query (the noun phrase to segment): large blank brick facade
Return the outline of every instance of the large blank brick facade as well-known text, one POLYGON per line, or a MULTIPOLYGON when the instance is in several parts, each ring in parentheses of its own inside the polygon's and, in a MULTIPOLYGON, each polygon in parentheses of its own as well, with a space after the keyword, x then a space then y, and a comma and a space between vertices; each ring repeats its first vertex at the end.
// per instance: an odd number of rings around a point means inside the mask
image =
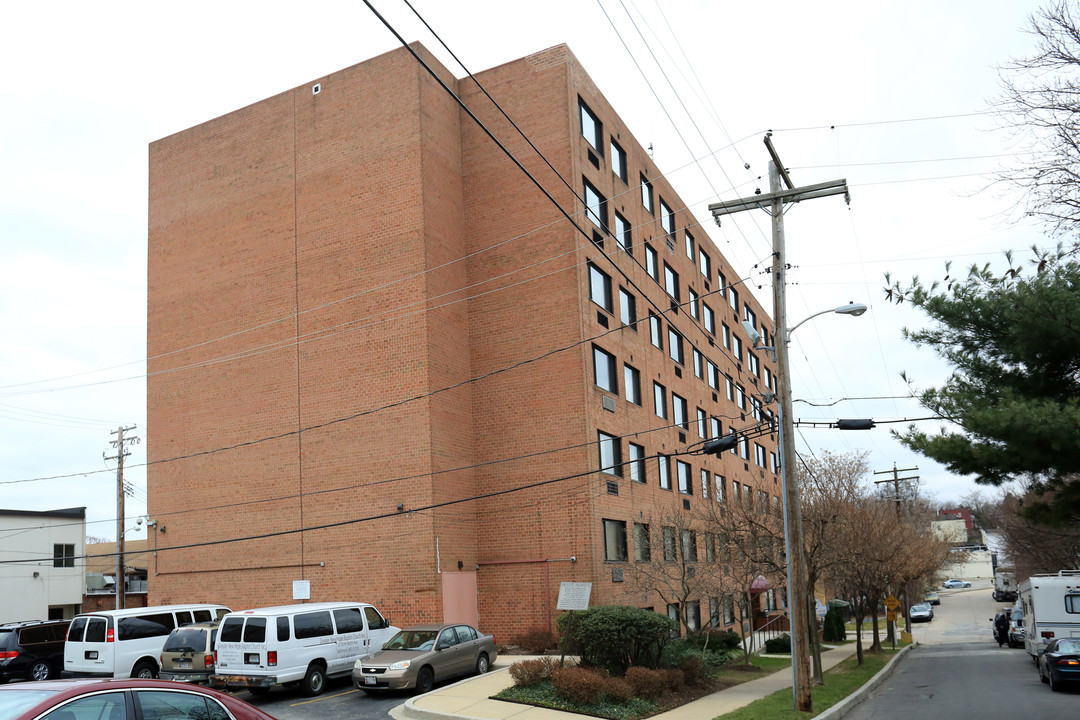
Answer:
MULTIPOLYGON (((293 580, 309 580, 312 600, 364 600, 380 607, 397 624, 464 618, 507 639, 527 630, 553 628, 560 582, 592 582, 592 603, 622 603, 668 611, 660 597, 622 583, 619 571, 634 560, 633 524, 716 500, 713 483, 780 496, 775 466, 727 452, 723 457, 679 456, 692 465, 690 493, 680 493, 673 461, 670 489, 661 487, 657 454, 676 455, 699 438, 698 408, 725 432, 754 423, 748 398, 769 382, 767 369, 746 367, 749 342, 739 324, 749 310, 764 325, 768 317, 747 290, 736 301, 722 283, 738 277, 565 46, 558 46, 476 75, 553 167, 547 165, 469 79, 457 80, 420 45, 412 46, 551 194, 546 197, 405 49, 390 52, 151 144, 148 377, 149 510, 161 527, 151 603, 212 600, 240 608, 292 602, 293 580), (617 437, 624 461, 633 442, 649 457, 638 480, 626 469, 599 473, 598 431, 617 437), (627 524, 629 559, 605 557, 604 519, 627 524), (596 385, 594 346, 617 358, 615 391, 596 385), (605 199, 603 228, 586 216, 581 197, 586 182, 605 199), (600 123, 598 148, 582 135, 581 104, 600 123), (623 364, 640 375, 640 403, 627 401, 623 364), (673 393, 687 400, 686 427, 673 426, 673 393), (630 246, 622 249, 613 234, 617 215, 630 229, 630 246), (614 173, 612 141, 626 153, 626 179, 614 173), (679 277, 679 307, 665 290, 665 269, 679 277), (597 276, 609 278, 610 303, 589 291, 597 276), (633 297, 638 323, 627 326, 620 321, 626 297, 633 297), (654 381, 665 387, 665 419, 654 411, 654 381), (656 314, 664 348, 651 343, 649 312, 656 314), (670 353, 668 327, 682 338, 684 358, 670 353), (642 204, 641 178, 651 183, 653 211, 642 204), (674 230, 663 227, 659 202, 670 209, 674 230), (700 482, 703 469, 711 485, 706 499, 700 482)), ((757 440, 775 454, 775 440, 757 440)), ((705 618, 711 598, 699 598, 705 618)))

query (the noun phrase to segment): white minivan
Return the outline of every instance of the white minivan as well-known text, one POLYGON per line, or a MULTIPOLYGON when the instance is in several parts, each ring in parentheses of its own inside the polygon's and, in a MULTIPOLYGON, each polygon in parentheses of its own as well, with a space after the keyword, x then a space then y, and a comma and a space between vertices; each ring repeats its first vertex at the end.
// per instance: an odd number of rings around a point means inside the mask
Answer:
POLYGON ((326 677, 349 676, 356 660, 373 653, 399 631, 372 605, 365 603, 334 602, 302 604, 263 608, 230 613, 221 621, 216 649, 216 670, 209 680, 212 687, 231 689, 243 688, 261 695, 277 684, 298 685, 305 695, 314 696, 323 692, 326 677))
POLYGON ((191 604, 133 608, 82 613, 75 616, 69 627, 64 650, 64 665, 61 677, 77 677, 156 678, 159 670, 158 659, 165 641, 174 628, 194 623, 217 620, 230 611, 228 607, 212 604, 191 604))

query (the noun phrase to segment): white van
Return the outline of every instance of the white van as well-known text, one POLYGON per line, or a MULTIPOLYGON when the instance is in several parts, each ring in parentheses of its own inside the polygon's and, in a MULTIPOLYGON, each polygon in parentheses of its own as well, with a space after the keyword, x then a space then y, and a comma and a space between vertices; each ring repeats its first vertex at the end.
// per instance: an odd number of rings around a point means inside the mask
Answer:
POLYGON ((230 611, 226 606, 211 604, 192 604, 134 608, 84 613, 75 616, 70 625, 64 650, 64 665, 61 677, 77 677, 156 678, 159 670, 158 661, 164 642, 174 628, 198 622, 208 622, 220 618, 230 611))
POLYGON ((263 694, 276 684, 298 685, 305 695, 314 696, 323 692, 326 677, 349 676, 356 660, 373 653, 399 631, 374 606, 364 603, 337 602, 302 604, 263 608, 231 613, 224 617, 219 628, 216 650, 216 672, 210 678, 210 686, 227 689, 246 688, 254 694, 263 694))

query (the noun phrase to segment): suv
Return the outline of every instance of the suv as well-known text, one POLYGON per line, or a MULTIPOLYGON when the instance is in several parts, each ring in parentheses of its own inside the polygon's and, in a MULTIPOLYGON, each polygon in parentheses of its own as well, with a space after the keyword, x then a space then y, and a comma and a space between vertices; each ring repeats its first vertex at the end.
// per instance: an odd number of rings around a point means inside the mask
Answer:
POLYGON ((214 651, 216 644, 218 627, 220 623, 216 622, 190 624, 173 630, 166 640, 159 658, 160 664, 159 679, 183 682, 206 683, 215 668, 214 651))
POLYGON ((62 668, 66 634, 71 620, 13 622, 0 625, 0 683, 16 678, 25 678, 31 680, 41 680, 57 676, 62 668))

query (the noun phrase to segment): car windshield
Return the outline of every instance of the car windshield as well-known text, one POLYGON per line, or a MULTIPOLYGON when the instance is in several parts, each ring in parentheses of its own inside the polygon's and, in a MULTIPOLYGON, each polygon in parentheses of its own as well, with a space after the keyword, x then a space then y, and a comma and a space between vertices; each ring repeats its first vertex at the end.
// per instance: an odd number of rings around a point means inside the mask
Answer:
POLYGON ((1056 653, 1080 654, 1080 640, 1070 639, 1063 639, 1058 642, 1056 653))
POLYGON ((929 604, 925 603, 921 603, 913 606, 912 611, 927 612, 931 609, 930 608, 929 604))
POLYGON ((56 693, 52 691, 47 691, 35 689, 23 689, 16 686, 7 688, 0 692, 0 718, 7 718, 16 717, 24 711, 56 693))
POLYGON ((206 637, 204 629, 179 629, 172 632, 166 641, 163 647, 163 652, 201 652, 205 650, 206 646, 206 637))
POLYGON ((403 630, 398 633, 387 642, 382 648, 386 650, 401 650, 424 651, 432 649, 438 632, 435 630, 403 630))

